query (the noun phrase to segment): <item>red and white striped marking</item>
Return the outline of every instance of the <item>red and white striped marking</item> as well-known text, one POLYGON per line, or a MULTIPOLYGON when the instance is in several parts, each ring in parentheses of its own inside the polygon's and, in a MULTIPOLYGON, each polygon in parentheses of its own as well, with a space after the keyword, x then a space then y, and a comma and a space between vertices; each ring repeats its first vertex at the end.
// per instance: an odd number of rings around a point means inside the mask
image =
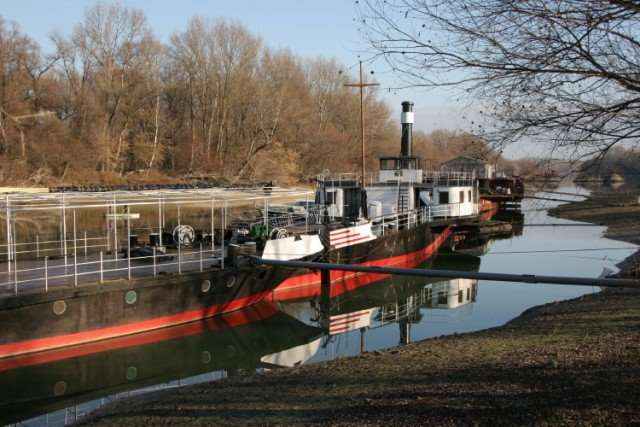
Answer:
POLYGON ((370 325, 371 315, 374 309, 369 309, 330 317, 330 324, 329 333, 332 335, 362 328, 370 325))
POLYGON ((371 223, 365 223, 367 224, 358 225, 351 227, 331 231, 329 235, 330 245, 334 248, 339 248, 347 246, 372 240, 376 238, 371 231, 371 223))

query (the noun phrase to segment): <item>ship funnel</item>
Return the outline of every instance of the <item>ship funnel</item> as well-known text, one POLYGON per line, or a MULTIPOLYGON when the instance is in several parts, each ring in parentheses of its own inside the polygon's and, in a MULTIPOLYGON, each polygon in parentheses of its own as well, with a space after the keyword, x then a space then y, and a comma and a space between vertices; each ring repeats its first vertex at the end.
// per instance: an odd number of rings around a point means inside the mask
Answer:
POLYGON ((412 127, 414 120, 413 106, 413 102, 409 101, 404 101, 406 102, 402 102, 402 108, 401 121, 402 125, 401 148, 401 156, 407 157, 412 155, 412 127))

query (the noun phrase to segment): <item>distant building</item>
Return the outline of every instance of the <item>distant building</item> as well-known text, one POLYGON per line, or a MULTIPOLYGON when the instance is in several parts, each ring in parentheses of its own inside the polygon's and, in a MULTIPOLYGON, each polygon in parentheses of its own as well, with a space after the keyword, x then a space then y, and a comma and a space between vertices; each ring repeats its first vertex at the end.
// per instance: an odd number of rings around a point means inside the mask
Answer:
POLYGON ((495 166, 482 160, 466 156, 460 156, 441 164, 439 170, 447 172, 460 172, 475 173, 476 178, 493 178, 495 173, 495 166))

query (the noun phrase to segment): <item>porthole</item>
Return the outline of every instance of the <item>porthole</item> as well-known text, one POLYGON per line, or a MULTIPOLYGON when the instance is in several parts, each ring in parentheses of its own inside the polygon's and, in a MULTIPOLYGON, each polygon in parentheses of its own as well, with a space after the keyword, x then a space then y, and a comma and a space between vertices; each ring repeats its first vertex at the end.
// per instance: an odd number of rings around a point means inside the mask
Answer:
POLYGON ((236 354, 236 350, 234 346, 228 346, 227 349, 227 353, 228 357, 235 357, 236 354))
POLYGON ((235 276, 230 276, 227 280, 226 284, 229 288, 234 286, 236 281, 236 280, 235 276))
POLYGON ((125 302, 129 305, 133 305, 137 300, 137 294, 135 291, 131 290, 125 293, 125 302))
POLYGON ((210 280, 207 279, 202 282, 202 286, 201 288, 203 293, 205 293, 209 291, 211 287, 211 283, 210 280))
POLYGON ((130 381, 134 380, 137 376, 137 369, 136 367, 132 365, 127 368, 125 373, 126 379, 130 381))
POLYGON ((259 280, 263 280, 266 277, 267 273, 267 269, 261 269, 257 275, 257 279, 259 280))
POLYGON ((54 302, 53 307, 53 312, 58 315, 59 315, 63 314, 66 310, 66 305, 65 301, 61 300, 58 300, 54 302))
POLYGON ((211 355, 209 351, 203 351, 201 356, 203 365, 204 364, 209 364, 211 361, 211 355))
POLYGON ((67 386, 66 382, 62 381, 59 381, 54 385, 53 390, 53 394, 56 396, 61 396, 65 394, 66 392, 67 386))

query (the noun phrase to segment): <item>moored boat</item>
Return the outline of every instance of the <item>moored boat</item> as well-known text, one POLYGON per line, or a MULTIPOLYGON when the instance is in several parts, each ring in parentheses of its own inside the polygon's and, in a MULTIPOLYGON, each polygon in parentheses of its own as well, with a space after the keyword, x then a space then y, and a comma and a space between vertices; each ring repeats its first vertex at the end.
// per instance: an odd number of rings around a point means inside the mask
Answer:
MULTIPOLYGON (((211 205, 211 230, 217 230, 214 226, 214 203, 230 194, 243 201, 248 197, 266 201, 274 190, 261 188, 239 194, 225 189, 221 197, 212 190, 103 194, 83 193, 50 194, 41 198, 13 195, 5 199, 9 237, 4 255, 9 259, 1 265, 6 269, 0 276, 0 317, 4 330, 0 338, 0 359, 20 356, 142 333, 183 324, 237 310, 263 300, 275 286, 294 273, 290 270, 278 267, 254 266, 240 260, 245 252, 268 255, 289 239, 270 240, 258 251, 255 244, 237 244, 237 239, 224 242, 224 233, 220 233, 223 242, 210 238, 210 248, 187 243, 184 224, 180 224, 180 207, 211 205), (147 227, 149 242, 140 247, 130 226, 132 210, 140 210, 142 220, 161 217, 164 222, 164 208, 172 204, 178 208, 175 242, 153 240, 163 234, 147 227), (121 218, 106 219, 117 225, 104 236, 77 239, 76 213, 104 209, 114 213, 121 205, 126 212, 126 231, 119 228, 123 222, 121 218), (64 238, 49 246, 37 238, 35 244, 23 242, 30 231, 14 224, 31 223, 31 219, 57 209, 60 205, 64 238), (73 234, 66 230, 69 211, 73 211, 73 234), (160 206, 158 213, 146 211, 149 206, 160 206), (172 255, 164 253, 169 244, 173 244, 172 255), (122 245, 124 235, 124 248, 114 252, 115 244, 122 245)), ((317 234, 294 238, 288 246, 295 259, 302 259, 324 249, 317 234)), ((265 216, 262 221, 267 222, 274 218, 265 216)), ((223 212, 223 230, 227 212, 223 212)))
MULTIPOLYGON (((413 102, 403 102, 402 123, 401 156, 381 158, 378 177, 365 185, 363 179, 349 179, 349 174, 323 175, 318 177, 316 203, 326 226, 323 242, 327 248, 321 260, 332 263, 343 263, 365 266, 410 268, 432 258, 451 234, 454 223, 478 219, 478 195, 472 174, 440 172, 423 172, 418 157, 412 155, 413 102)), ((304 299, 319 295, 322 279, 320 271, 300 270, 285 280, 273 291, 272 298, 278 300, 289 300, 304 299)), ((366 286, 389 276, 384 274, 371 274, 331 271, 328 281, 331 297, 366 286)))

